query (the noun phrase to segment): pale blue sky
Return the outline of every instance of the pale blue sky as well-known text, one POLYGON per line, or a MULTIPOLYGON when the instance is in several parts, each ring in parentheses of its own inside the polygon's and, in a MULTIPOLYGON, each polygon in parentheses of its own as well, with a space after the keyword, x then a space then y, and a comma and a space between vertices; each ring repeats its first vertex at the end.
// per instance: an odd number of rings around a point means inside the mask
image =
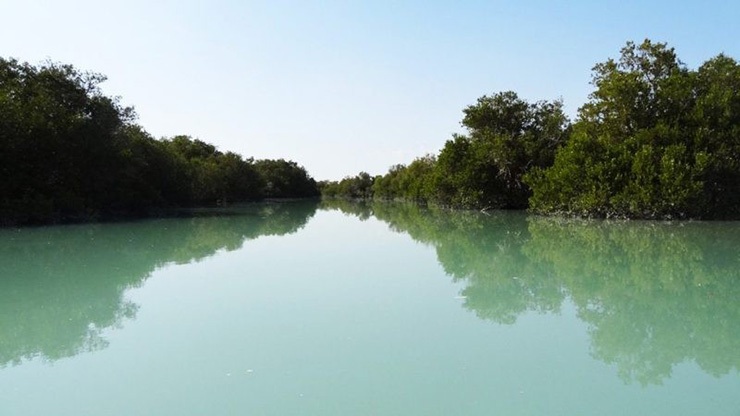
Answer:
POLYGON ((616 56, 626 41, 648 38, 674 46, 680 58, 692 69, 721 52, 740 59, 740 2, 730 1, 422 1, 175 1, 1 0, 0 54, 37 64, 47 58, 108 75, 103 90, 137 109, 140 124, 156 137, 188 134, 247 157, 292 159, 305 166, 316 179, 336 179, 362 171, 383 174, 388 167, 440 149, 453 132, 461 132, 462 109, 483 95, 512 89, 528 100, 563 98, 569 114, 574 115, 591 90, 590 73, 594 64, 616 56))

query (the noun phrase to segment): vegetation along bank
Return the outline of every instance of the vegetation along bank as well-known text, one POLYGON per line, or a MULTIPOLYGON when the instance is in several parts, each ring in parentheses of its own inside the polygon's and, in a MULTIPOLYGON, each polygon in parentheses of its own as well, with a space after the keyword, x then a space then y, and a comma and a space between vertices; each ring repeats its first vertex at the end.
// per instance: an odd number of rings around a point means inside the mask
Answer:
POLYGON ((135 112, 99 90, 103 75, 82 72, 69 65, 51 63, 35 66, 0 57, 0 226, 91 220, 150 215, 174 208, 217 205, 270 198, 324 197, 398 199, 465 209, 527 209, 536 213, 591 217, 740 219, 740 68, 735 60, 721 53, 694 70, 686 67, 668 45, 647 40, 639 44, 628 42, 619 57, 595 65, 591 81, 594 89, 573 122, 565 115, 561 100, 529 102, 510 91, 484 96, 463 110, 466 133, 453 135, 438 153, 420 157, 406 165, 394 165, 384 175, 374 176, 364 172, 340 181, 315 182, 301 165, 287 160, 256 160, 217 150, 214 146, 186 135, 155 139, 136 123, 135 112))
POLYGON ((82 72, 69 65, 51 63, 35 66, 0 57, 0 225, 18 225, 91 220, 153 215, 173 208, 221 205, 234 202, 259 200, 265 198, 298 198, 319 196, 317 185, 303 167, 292 161, 243 159, 239 154, 218 151, 213 145, 185 135, 156 140, 136 123, 133 109, 121 106, 117 100, 102 94, 98 85, 106 79, 100 74, 82 72))
POLYGON ((468 134, 453 136, 436 155, 423 156, 406 165, 393 165, 386 174, 374 177, 364 172, 340 181, 319 183, 325 197, 400 199, 467 209, 528 209, 536 213, 591 217, 611 217, 657 219, 694 218, 709 219, 740 218, 740 68, 734 59, 721 54, 705 62, 696 70, 688 69, 666 44, 646 40, 640 44, 628 42, 617 59, 610 59, 593 67, 592 79, 593 91, 572 122, 564 115, 561 101, 526 102, 513 92, 503 92, 479 98, 476 103, 464 109, 462 123, 468 134))

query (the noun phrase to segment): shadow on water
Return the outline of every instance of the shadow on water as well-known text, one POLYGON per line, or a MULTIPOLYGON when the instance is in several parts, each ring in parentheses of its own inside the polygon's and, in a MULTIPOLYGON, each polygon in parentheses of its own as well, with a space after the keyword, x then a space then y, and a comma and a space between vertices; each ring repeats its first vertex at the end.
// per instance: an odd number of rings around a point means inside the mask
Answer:
POLYGON ((456 212, 423 208, 410 204, 371 203, 354 205, 343 202, 325 202, 322 209, 334 209, 363 218, 373 216, 387 223, 392 230, 408 234, 415 240, 434 247, 440 264, 454 280, 464 282, 465 306, 481 318, 504 324, 512 324, 525 312, 558 312, 566 301, 572 302, 580 319, 587 325, 591 341, 591 353, 596 359, 615 365, 620 376, 626 383, 659 384, 670 375, 675 364, 693 361, 709 374, 719 377, 740 368, 740 222, 700 222, 678 223, 582 221, 534 217, 517 212, 495 212, 487 215, 476 212, 456 212))
POLYGON ((185 219, 161 219, 127 223, 57 226, 16 230, 0 229, 0 368, 36 357, 51 361, 81 353, 105 348, 108 342, 100 335, 104 329, 121 325, 125 320, 135 318, 138 306, 123 297, 126 290, 140 285, 158 268, 171 263, 181 264, 205 259, 221 250, 237 250, 245 241, 268 235, 282 235, 296 232, 304 226, 316 211, 316 201, 278 204, 256 204, 226 211, 210 210, 185 219))

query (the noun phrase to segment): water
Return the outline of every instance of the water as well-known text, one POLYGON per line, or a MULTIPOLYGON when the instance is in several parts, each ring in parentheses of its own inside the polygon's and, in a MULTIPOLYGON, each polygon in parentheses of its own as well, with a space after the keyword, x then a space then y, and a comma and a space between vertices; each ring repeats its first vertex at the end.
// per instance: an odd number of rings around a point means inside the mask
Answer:
POLYGON ((740 415, 740 223, 612 223, 557 220, 529 217, 519 213, 455 213, 422 209, 408 205, 300 204, 250 206, 221 216, 206 212, 194 218, 164 219, 127 223, 0 230, 0 415, 541 415, 740 415))

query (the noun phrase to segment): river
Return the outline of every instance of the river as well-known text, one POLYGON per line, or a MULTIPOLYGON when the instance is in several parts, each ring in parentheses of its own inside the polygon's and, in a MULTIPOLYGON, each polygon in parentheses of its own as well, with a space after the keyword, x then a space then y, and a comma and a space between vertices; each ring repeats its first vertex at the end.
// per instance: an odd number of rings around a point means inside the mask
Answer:
POLYGON ((0 415, 611 415, 740 415, 740 222, 611 222, 540 218, 517 212, 452 212, 402 204, 333 203, 258 204, 227 210, 203 210, 190 217, 119 223, 0 229, 0 415))

